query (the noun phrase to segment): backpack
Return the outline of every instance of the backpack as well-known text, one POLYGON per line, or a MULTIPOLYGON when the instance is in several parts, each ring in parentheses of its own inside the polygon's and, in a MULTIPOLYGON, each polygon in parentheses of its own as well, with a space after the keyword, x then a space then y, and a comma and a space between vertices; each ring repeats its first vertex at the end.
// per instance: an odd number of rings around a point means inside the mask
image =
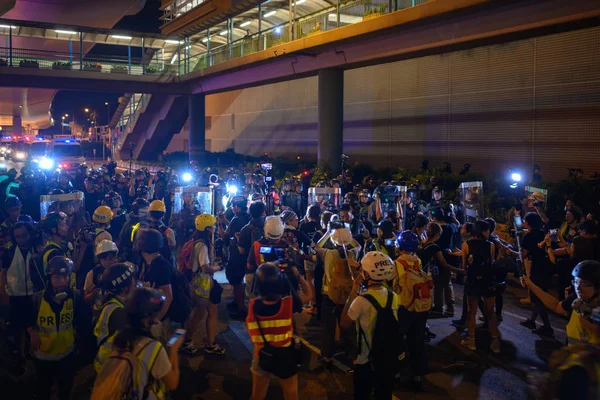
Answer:
POLYGON ((472 240, 469 243, 469 253, 467 257, 467 279, 473 282, 484 280, 491 280, 493 272, 491 266, 491 257, 490 252, 491 242, 472 240))
POLYGON ((340 257, 337 250, 333 250, 331 251, 327 251, 325 259, 325 266, 328 262, 333 264, 332 266, 331 279, 328 286, 327 294, 331 301, 337 305, 341 305, 345 304, 351 292, 353 281, 350 272, 350 268, 347 260, 340 257))
MULTIPOLYGON (((383 309, 380 304, 372 295, 368 294, 362 296, 371 303, 377 312, 371 345, 370 346, 359 322, 359 333, 362 337, 369 351, 369 359, 372 369, 377 373, 394 374, 400 370, 402 360, 405 358, 405 347, 404 336, 401 331, 401 326, 392 309, 393 298, 394 294, 389 289, 386 305, 383 309)), ((359 340, 359 347, 363 342, 359 340)))
POLYGON ((405 267, 405 274, 398 279, 401 304, 409 311, 414 312, 422 312, 429 311, 432 306, 432 292, 434 284, 432 278, 421 269, 416 270, 410 267, 407 261, 402 259, 395 260, 405 267))
POLYGON ((181 250, 177 260, 178 271, 192 270, 193 269, 195 253, 195 246, 198 240, 194 241, 195 240, 188 240, 184 245, 181 250))
POLYGON ((192 310, 193 301, 192 303, 190 282, 186 276, 179 270, 173 267, 172 270, 172 278, 171 283, 173 298, 172 302, 169 308, 168 315, 171 320, 178 323, 184 323, 188 318, 192 310))
POLYGON ((432 242, 428 242, 422 249, 417 250, 417 255, 422 262, 422 270, 427 273, 433 273, 434 268, 436 265, 435 259, 435 255, 428 260, 424 260, 423 258, 427 249, 430 247, 435 245, 436 244, 432 242))
POLYGON ((264 227, 259 227, 252 225, 253 231, 252 229, 251 236, 251 243, 254 244, 255 242, 260 240, 264 235, 263 236, 264 227))
MULTIPOLYGON (((142 367, 137 356, 154 340, 150 340, 135 353, 128 351, 115 355, 109 356, 103 365, 96 378, 91 395, 90 400, 131 400, 146 399, 148 396, 149 378, 143 394, 138 393, 136 387, 135 376, 139 374, 138 370, 142 367)), ((148 367, 148 374, 150 377, 150 372, 156 359, 156 356, 148 367)))

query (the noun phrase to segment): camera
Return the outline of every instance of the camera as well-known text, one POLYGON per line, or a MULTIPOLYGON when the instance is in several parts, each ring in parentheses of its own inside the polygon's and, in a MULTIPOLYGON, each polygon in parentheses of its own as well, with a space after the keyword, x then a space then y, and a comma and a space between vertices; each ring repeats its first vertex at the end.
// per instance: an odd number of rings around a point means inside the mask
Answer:
POLYGON ((261 163, 261 168, 266 171, 268 171, 272 170, 272 163, 263 163, 262 165, 261 163))
POLYGON ((536 200, 533 202, 533 206, 536 207, 543 207, 544 203, 540 201, 536 200))
POLYGON ((91 226, 87 226, 82 228, 81 228, 78 235, 80 240, 86 243, 90 243, 94 240, 94 236, 96 231, 95 227, 91 226))

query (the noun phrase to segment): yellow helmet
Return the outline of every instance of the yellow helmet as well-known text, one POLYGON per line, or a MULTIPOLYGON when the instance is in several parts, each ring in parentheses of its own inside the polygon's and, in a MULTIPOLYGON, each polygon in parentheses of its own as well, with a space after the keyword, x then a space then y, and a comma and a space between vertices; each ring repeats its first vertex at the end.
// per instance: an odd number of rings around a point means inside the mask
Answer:
POLYGON ((98 223, 105 224, 109 224, 113 216, 113 212, 111 210, 108 206, 99 206, 94 212, 92 218, 93 221, 98 223))
POLYGON ((153 200, 149 207, 149 211, 157 211, 166 213, 166 207, 163 201, 159 200, 153 200))
POLYGON ((213 216, 209 214, 201 214, 196 217, 195 221, 195 225, 196 229, 200 231, 204 231, 207 227, 214 225, 216 222, 216 218, 213 216))

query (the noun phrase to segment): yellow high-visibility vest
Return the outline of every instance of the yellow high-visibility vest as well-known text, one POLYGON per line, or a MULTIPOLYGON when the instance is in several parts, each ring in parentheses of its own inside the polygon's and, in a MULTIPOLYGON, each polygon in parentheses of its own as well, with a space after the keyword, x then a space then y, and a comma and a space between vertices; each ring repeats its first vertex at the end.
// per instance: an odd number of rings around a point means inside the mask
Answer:
POLYGON ((94 329, 94 334, 97 339, 98 353, 94 361, 94 367, 97 373, 99 372, 103 364, 110 355, 112 351, 114 339, 118 333, 116 330, 110 337, 109 324, 110 318, 113 312, 118 308, 124 308, 124 306, 117 298, 112 298, 104 305, 99 318, 94 329))
POLYGON ((74 331, 73 327, 74 311, 74 302, 72 296, 65 300, 57 320, 57 316, 47 301, 42 297, 36 321, 37 328, 41 344, 39 348, 35 353, 35 357, 40 360, 54 361, 63 359, 70 354, 74 349, 74 331))

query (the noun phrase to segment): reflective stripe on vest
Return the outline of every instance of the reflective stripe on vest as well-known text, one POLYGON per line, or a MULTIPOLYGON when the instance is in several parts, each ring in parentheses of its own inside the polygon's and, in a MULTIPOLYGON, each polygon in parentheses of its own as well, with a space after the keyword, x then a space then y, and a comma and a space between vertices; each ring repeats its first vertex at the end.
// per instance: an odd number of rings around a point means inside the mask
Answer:
POLYGON ((566 328, 566 332, 568 337, 568 344, 573 345, 582 343, 585 344, 587 343, 592 344, 600 344, 600 337, 596 335, 593 331, 588 330, 581 322, 579 314, 578 315, 574 310, 571 314, 571 316, 566 328))
POLYGON ((39 309, 36 322, 38 333, 40 340, 40 347, 35 353, 36 359, 52 361, 62 359, 70 354, 74 348, 74 332, 73 328, 74 308, 73 298, 69 298, 64 302, 59 315, 59 321, 56 321, 56 315, 47 301, 43 297, 39 309))
POLYGON ((111 353, 112 352, 113 342, 118 332, 116 330, 109 338, 109 323, 112 313, 118 308, 122 308, 125 306, 118 300, 113 298, 106 303, 102 310, 94 329, 94 334, 97 338, 98 353, 94 361, 94 367, 97 372, 99 372, 102 366, 111 353))
POLYGON ((138 354, 136 356, 140 362, 140 366, 137 369, 137 375, 135 378, 135 384, 141 399, 145 389, 148 385, 148 400, 157 399, 164 399, 166 394, 166 388, 162 380, 152 378, 151 371, 155 361, 162 347, 161 343, 155 340, 151 340, 152 342, 145 346, 145 348, 138 354))
MULTIPOLYGON (((261 328, 268 343, 276 347, 287 347, 291 345, 293 334, 292 314, 293 302, 291 295, 283 298, 278 313, 272 316, 266 317, 259 316, 258 319, 261 328)), ((257 319, 254 314, 254 305, 256 300, 254 298, 249 305, 248 314, 246 321, 248 330, 252 341, 254 344, 254 354, 258 355, 259 350, 263 347, 264 340, 258 327, 257 319)))
POLYGON ((132 230, 131 232, 130 239, 131 243, 133 243, 135 238, 135 235, 137 231, 140 227, 140 223, 138 221, 138 223, 132 226, 132 230))

